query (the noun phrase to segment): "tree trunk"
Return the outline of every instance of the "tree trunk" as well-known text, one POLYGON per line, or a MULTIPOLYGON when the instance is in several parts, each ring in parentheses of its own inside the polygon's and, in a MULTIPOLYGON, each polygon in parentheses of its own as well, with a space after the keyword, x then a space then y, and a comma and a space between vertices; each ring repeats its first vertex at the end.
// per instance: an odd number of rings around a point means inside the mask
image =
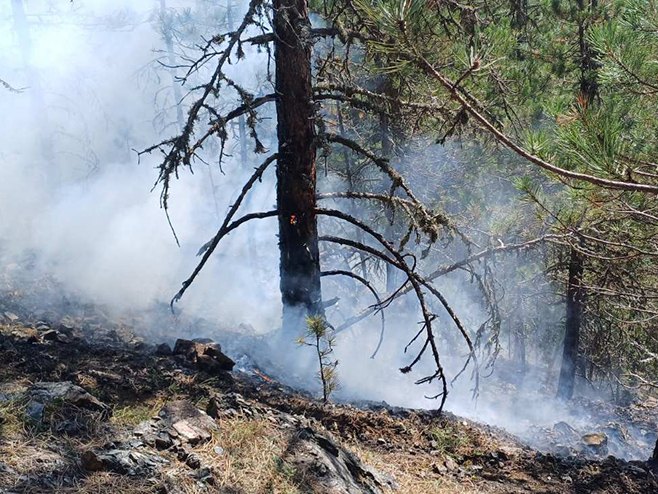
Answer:
POLYGON ((566 307, 566 325, 563 352, 563 357, 558 386, 557 397, 564 400, 572 399, 574 389, 582 314, 584 290, 582 286, 582 280, 584 269, 584 256, 572 248, 570 255, 566 307))
POLYGON ((316 162, 314 108, 312 97, 311 51, 310 25, 306 0, 274 0, 274 23, 276 34, 275 46, 277 133, 278 140, 277 181, 277 203, 279 226, 280 268, 280 284, 283 306, 283 328, 285 332, 298 333, 304 326, 304 320, 307 315, 323 315, 321 295, 317 221, 315 213, 316 201, 316 162))
POLYGON ((39 76, 32 63, 32 44, 29 26, 24 6, 23 0, 11 0, 14 26, 23 60, 24 69, 32 106, 32 117, 34 121, 34 127, 38 134, 38 144, 41 157, 51 165, 45 168, 46 172, 45 180, 51 185, 57 184, 59 180, 54 158, 54 147, 50 132, 50 127, 44 95, 39 76))
MULTIPOLYGON (((393 154, 393 147, 391 123, 388 113, 383 112, 379 116, 379 122, 381 153, 383 158, 390 159, 393 154)), ((395 208, 389 204, 384 205, 384 211, 386 222, 385 238, 394 245, 397 241, 397 231, 395 223, 395 208)), ((399 279, 398 270, 391 263, 386 263, 386 292, 390 294, 398 288, 399 279)), ((381 94, 391 97, 398 97, 395 90, 388 75, 384 75, 378 91, 381 94)))
POLYGON ((175 56, 172 32, 172 26, 167 24, 167 11, 166 0, 160 0, 160 8, 161 20, 163 24, 163 35, 167 53, 168 69, 171 79, 172 91, 173 89, 176 112, 176 116, 178 127, 178 131, 182 130, 184 126, 184 119, 183 110, 181 104, 182 96, 180 83, 176 80, 176 60, 175 56))

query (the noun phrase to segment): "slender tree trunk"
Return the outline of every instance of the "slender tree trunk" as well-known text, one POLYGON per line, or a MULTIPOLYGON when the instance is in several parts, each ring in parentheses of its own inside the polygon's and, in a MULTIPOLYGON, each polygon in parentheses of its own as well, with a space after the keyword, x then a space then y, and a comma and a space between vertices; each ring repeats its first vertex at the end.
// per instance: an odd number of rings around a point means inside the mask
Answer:
MULTIPOLYGON (((390 159, 393 154, 393 147, 391 123, 388 113, 381 113, 379 116, 379 134, 382 158, 390 159)), ((391 205, 386 204, 384 211, 387 224, 386 223, 385 238, 394 244, 397 240, 397 231, 395 223, 395 208, 391 205)), ((391 293, 398 288, 399 277, 397 268, 388 263, 386 265, 386 292, 391 293)), ((379 88, 379 93, 391 97, 398 97, 389 77, 384 74, 384 78, 379 88)))
MULTIPOLYGON (((581 285, 584 271, 584 256, 575 249, 571 249, 569 266, 566 307, 566 324, 562 363, 557 394, 558 398, 568 400, 573 396, 577 363, 583 306, 584 290, 581 285)), ((587 37, 588 26, 596 14, 597 0, 590 0, 589 5, 583 0, 578 0, 577 4, 581 15, 589 9, 589 16, 579 15, 578 20, 578 27, 580 82, 579 87, 581 96, 585 98, 588 104, 594 104, 598 95, 598 80, 597 73, 598 65, 587 37)))
POLYGON ((50 185, 56 184, 59 179, 54 158, 53 142, 50 133, 50 127, 48 120, 47 109, 39 76, 32 63, 32 42, 23 0, 12 0, 11 4, 15 29, 22 57, 28 90, 31 98, 32 110, 32 116, 38 136, 38 144, 41 157, 51 165, 45 168, 46 172, 45 179, 50 185))
POLYGON ((183 129, 184 123, 184 117, 181 104, 182 96, 180 84, 176 79, 176 59, 174 51, 173 38, 171 31, 171 26, 167 24, 166 14, 167 12, 166 0, 160 0, 160 11, 163 24, 163 34, 165 45, 167 51, 168 71, 170 75, 176 108, 176 113, 178 128, 179 131, 183 129))
POLYGON ((304 327, 304 318, 308 315, 323 315, 321 296, 319 255, 316 213, 316 162, 314 108, 312 97, 311 51, 310 25, 307 2, 303 0, 275 0, 274 5, 275 46, 277 131, 279 156, 277 162, 277 203, 279 226, 280 268, 280 283, 283 305, 283 329, 288 332, 298 332, 304 327))
MULTIPOLYGON (((355 180, 352 160, 349 150, 345 148, 342 151, 345 168, 347 191, 350 192, 355 192, 355 180)), ((336 110, 337 114, 339 131, 341 135, 346 136, 346 131, 342 113, 341 102, 336 102, 336 110)), ((366 259, 366 254, 360 250, 358 254, 360 259, 359 266, 361 272, 361 276, 367 279, 368 277, 366 259)), ((357 241, 363 243, 363 232, 360 228, 355 228, 355 234, 357 241)), ((352 216, 356 216, 356 206, 354 201, 350 201, 349 206, 349 212, 352 216)))
POLYGON ((584 256, 572 248, 570 255, 566 307, 566 323, 562 362, 558 386, 557 397, 564 400, 572 399, 574 388, 579 344, 584 293, 582 285, 582 278, 584 270, 584 256))

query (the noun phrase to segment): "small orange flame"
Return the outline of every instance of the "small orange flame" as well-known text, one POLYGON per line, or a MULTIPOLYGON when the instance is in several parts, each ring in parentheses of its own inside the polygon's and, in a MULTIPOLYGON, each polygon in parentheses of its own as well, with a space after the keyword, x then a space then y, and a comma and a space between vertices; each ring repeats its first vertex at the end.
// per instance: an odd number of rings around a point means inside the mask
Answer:
POLYGON ((296 225, 297 223, 297 216, 294 214, 293 213, 290 217, 290 224, 292 225, 296 225))

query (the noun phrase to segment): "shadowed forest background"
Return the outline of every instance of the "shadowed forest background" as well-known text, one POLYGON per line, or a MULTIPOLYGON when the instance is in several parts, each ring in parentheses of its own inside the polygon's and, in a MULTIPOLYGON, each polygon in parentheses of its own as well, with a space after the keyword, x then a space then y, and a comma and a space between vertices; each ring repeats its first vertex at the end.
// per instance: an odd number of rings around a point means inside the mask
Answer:
MULTIPOLYGON (((398 406, 446 410, 507 429, 541 450, 534 429, 564 421, 579 430, 594 424, 590 399, 620 407, 655 399, 658 371, 658 178, 655 107, 658 90, 658 6, 652 1, 517 0, 470 2, 401 0, 101 1, 6 1, 0 4, 0 278, 3 297, 24 308, 46 307, 63 317, 82 306, 95 306, 110 319, 124 322, 149 344, 202 337, 218 340, 242 370, 259 369, 284 383, 330 401, 360 403, 370 400, 398 406)), ((617 457, 636 460, 650 457, 657 435, 630 420, 624 424, 633 440, 608 438, 617 457)))

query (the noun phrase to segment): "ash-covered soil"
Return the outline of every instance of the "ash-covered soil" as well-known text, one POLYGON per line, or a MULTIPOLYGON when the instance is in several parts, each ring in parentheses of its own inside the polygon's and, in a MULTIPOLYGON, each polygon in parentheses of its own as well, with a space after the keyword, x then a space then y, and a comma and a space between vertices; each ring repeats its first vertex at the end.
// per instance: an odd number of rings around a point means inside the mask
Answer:
MULTIPOLYGON (((445 413, 376 406, 323 405, 311 397, 287 388, 259 372, 228 371, 232 363, 212 341, 181 341, 176 348, 144 344, 126 324, 116 323, 98 313, 80 311, 63 319, 44 312, 26 313, 5 305, 0 313, 0 492, 113 492, 335 493, 382 492, 417 493, 489 492, 494 493, 538 492, 551 493, 658 493, 657 466, 643 461, 628 462, 610 457, 562 456, 538 453, 505 432, 445 413)), ((572 433, 566 428, 555 433, 572 433)))

